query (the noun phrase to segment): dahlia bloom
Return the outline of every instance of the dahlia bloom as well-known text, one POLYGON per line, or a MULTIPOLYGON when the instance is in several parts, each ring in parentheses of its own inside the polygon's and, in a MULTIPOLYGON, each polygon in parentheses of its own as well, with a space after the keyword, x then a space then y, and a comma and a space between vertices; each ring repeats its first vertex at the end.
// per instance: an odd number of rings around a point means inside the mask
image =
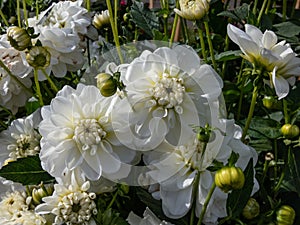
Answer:
POLYGON ((189 20, 197 20, 202 18, 206 15, 209 10, 209 6, 210 0, 180 0, 179 2, 180 6, 180 10, 175 8, 174 10, 175 12, 176 13, 183 18, 189 20))
MULTIPOLYGON (((151 178, 153 183, 157 182, 159 186, 157 189, 154 184, 150 186, 150 190, 155 198, 162 200, 162 208, 165 215, 170 218, 177 219, 186 215, 190 210, 195 198, 196 210, 195 210, 197 218, 201 211, 208 193, 211 188, 214 181, 214 172, 209 171, 208 167, 212 166, 214 159, 225 164, 226 164, 230 156, 232 151, 239 154, 239 158, 236 165, 244 170, 251 157, 256 164, 257 154, 255 150, 245 145, 239 140, 241 131, 234 123, 234 121, 230 120, 221 119, 219 126, 214 128, 209 142, 206 145, 198 139, 196 133, 191 137, 190 141, 183 145, 179 146, 175 146, 165 143, 153 151, 145 153, 145 163, 149 165, 150 171, 145 175, 151 178)), ((217 218, 227 216, 226 207, 227 194, 216 188, 208 205, 203 221, 204 224, 216 224, 217 218)), ((257 191, 258 185, 256 181, 252 192, 257 191)))
POLYGON ((119 142, 116 138, 112 127, 114 122, 110 116, 112 107, 110 106, 118 98, 106 98, 101 95, 99 90, 94 86, 86 86, 80 83, 75 90, 69 86, 65 86, 58 92, 56 97, 51 102, 50 106, 43 107, 41 112, 43 120, 40 124, 39 130, 42 137, 40 157, 43 168, 57 178, 66 168, 70 169, 81 168, 88 179, 97 180, 103 175, 109 179, 119 178, 128 176, 129 169, 124 163, 129 163, 135 156, 135 152, 130 151, 119 142))
POLYGON ((289 92, 289 85, 294 85, 296 80, 294 76, 300 76, 300 58, 296 57, 296 55, 291 48, 289 44, 286 44, 286 41, 282 41, 277 43, 278 40, 276 35, 273 31, 267 30, 263 33, 253 25, 245 24, 245 32, 241 30, 230 24, 228 24, 227 29, 227 33, 231 40, 239 46, 244 55, 242 57, 250 62, 256 66, 254 67, 261 69, 270 73, 270 81, 269 81, 274 88, 279 99, 281 99, 287 96, 289 92))
POLYGON ((40 110, 39 110, 25 118, 21 118, 14 120, 8 128, 0 133, 0 143, 1 141, 0 150, 0 168, 7 162, 14 161, 20 158, 24 158, 28 156, 33 156, 39 154, 40 148, 40 141, 41 137, 37 131, 36 131, 41 120, 40 110))
POLYGON ((0 69, 0 104, 10 110, 15 114, 20 106, 24 106, 28 98, 32 96, 23 88, 25 87, 30 88, 32 84, 30 77, 30 73, 32 69, 26 62, 24 53, 16 50, 10 44, 7 40, 6 35, 2 35, 0 39, 0 59, 16 78, 11 77, 1 66, 0 69), (15 79, 18 79, 24 86, 24 87, 19 84, 15 79))
MULTIPOLYGON (((35 18, 29 18, 29 26, 34 27, 36 33, 40 34, 38 37, 42 44, 51 54, 51 61, 50 66, 45 70, 49 73, 51 70, 55 76, 62 77, 66 75, 67 71, 76 71, 82 67, 84 60, 83 55, 83 51, 80 46, 81 43, 80 36, 87 33, 87 28, 91 23, 87 10, 81 6, 82 1, 78 1, 74 2, 70 1, 61 1, 57 3, 53 3, 51 7, 50 7, 39 15, 39 19, 35 18)), ((46 79, 44 75, 40 73, 39 79, 42 80, 46 79)))
POLYGON ((219 116, 219 97, 221 93, 222 83, 219 77, 213 69, 208 65, 201 65, 200 60, 195 51, 190 48, 181 46, 177 46, 172 49, 165 47, 159 48, 153 52, 147 50, 129 64, 120 66, 121 79, 126 87, 125 90, 125 96, 121 101, 114 105, 113 116, 122 119, 120 126, 114 126, 118 138, 127 146, 133 149, 145 151, 153 149, 159 145, 166 138, 168 142, 176 145, 181 142, 185 142, 185 138, 192 134, 191 124, 200 124, 203 126, 219 116), (181 135, 186 132, 188 135, 181 135))

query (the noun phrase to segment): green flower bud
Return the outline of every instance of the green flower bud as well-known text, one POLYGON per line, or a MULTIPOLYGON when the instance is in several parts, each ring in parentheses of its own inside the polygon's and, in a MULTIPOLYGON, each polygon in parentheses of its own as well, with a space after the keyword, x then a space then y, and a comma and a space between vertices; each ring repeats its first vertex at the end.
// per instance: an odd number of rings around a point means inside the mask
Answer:
POLYGON ((94 18, 93 19, 92 23, 95 27, 95 28, 99 29, 109 24, 110 24, 110 22, 109 11, 107 10, 104 11, 103 10, 101 14, 95 14, 94 18))
POLYGON ((226 166, 217 171, 215 175, 215 182, 216 186, 220 188, 222 191, 226 193, 231 190, 236 189, 241 189, 244 185, 245 181, 245 177, 243 172, 241 168, 236 167, 232 167, 226 166))
POLYGON ((99 89, 101 94, 105 97, 109 97, 115 94, 117 90, 117 81, 109 74, 105 73, 101 73, 96 76, 97 82, 97 86, 99 89))
POLYGON ((31 46, 32 45, 31 40, 31 38, 28 33, 24 28, 13 26, 14 27, 9 27, 7 31, 7 36, 9 43, 10 41, 11 46, 20 51, 22 51, 31 46))
POLYGON ((246 219, 250 220, 258 216, 260 212, 260 208, 259 204, 254 198, 250 198, 247 203, 242 212, 242 214, 246 219))
POLYGON ((30 49, 26 56, 27 63, 34 68, 39 69, 44 69, 50 65, 50 62, 51 56, 47 49, 41 46, 35 46, 30 49))
POLYGON ((291 139, 299 136, 300 131, 298 126, 296 125, 288 124, 286 124, 281 127, 281 132, 285 138, 287 138, 291 139))
POLYGON ((282 205, 279 210, 277 210, 276 214, 277 218, 276 216, 277 221, 277 225, 292 225, 294 222, 295 216, 295 212, 293 208, 287 205, 282 205))
POLYGON ((54 187, 50 185, 46 186, 44 186, 37 188, 33 188, 32 192, 31 196, 32 194, 32 199, 34 204, 37 205, 42 203, 42 198, 48 196, 49 196, 53 193, 54 189, 54 187))

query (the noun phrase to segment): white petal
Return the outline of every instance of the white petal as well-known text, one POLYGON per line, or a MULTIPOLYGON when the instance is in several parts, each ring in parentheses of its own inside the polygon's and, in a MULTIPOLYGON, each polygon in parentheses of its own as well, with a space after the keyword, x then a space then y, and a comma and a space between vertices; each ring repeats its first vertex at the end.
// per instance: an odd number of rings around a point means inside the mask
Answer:
POLYGON ((275 67, 272 73, 272 78, 273 84, 275 88, 275 90, 279 100, 287 96, 289 92, 289 84, 287 80, 281 76, 276 76, 276 71, 277 67, 275 67))

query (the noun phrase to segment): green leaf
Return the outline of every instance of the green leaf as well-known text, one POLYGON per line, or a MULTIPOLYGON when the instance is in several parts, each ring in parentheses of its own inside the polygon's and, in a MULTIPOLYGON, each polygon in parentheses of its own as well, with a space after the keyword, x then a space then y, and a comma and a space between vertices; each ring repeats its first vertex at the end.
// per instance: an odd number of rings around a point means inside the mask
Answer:
POLYGON ((41 183, 41 182, 46 183, 53 182, 54 178, 47 173, 47 172, 42 169, 39 157, 37 156, 29 156, 31 157, 21 158, 16 161, 8 163, 7 165, 2 167, 0 171, 0 176, 12 181, 21 183, 24 185, 37 185, 41 183))
POLYGON ((237 59, 242 57, 240 55, 243 53, 239 50, 235 50, 235 51, 230 50, 230 51, 221 52, 220 54, 216 54, 215 57, 216 60, 219 61, 227 61, 237 59))
POLYGON ((37 100, 35 101, 30 101, 26 102, 26 105, 25 106, 27 115, 29 115, 38 109, 40 106, 39 102, 37 100))
POLYGON ((251 123, 249 131, 249 135, 252 137, 259 138, 266 137, 271 139, 275 139, 281 136, 281 131, 280 133, 281 124, 276 121, 271 119, 258 117, 253 117, 251 123))
POLYGON ((248 199, 250 198, 254 183, 254 176, 253 159, 251 158, 244 172, 245 178, 245 183, 243 188, 239 190, 233 190, 228 196, 226 206, 228 214, 229 216, 230 214, 232 218, 238 218, 246 204, 247 204, 248 199))
POLYGON ((218 16, 225 16, 234 20, 237 21, 245 20, 249 14, 250 10, 250 9, 249 5, 244 3, 243 5, 234 9, 235 10, 224 11, 218 14, 218 16))
POLYGON ((147 34, 151 37, 153 38, 154 36, 154 30, 158 30, 159 28, 159 20, 155 13, 149 10, 148 8, 144 7, 144 3, 136 1, 134 1, 131 7, 131 13, 130 11, 133 20, 136 25, 143 30, 147 34))
POLYGON ((276 34, 277 34, 284 37, 292 37, 297 36, 300 32, 300 26, 293 23, 289 21, 288 22, 278 23, 280 24, 276 24, 273 26, 277 29, 276 34))
POLYGON ((272 143, 269 139, 263 138, 261 139, 256 139, 258 140, 251 139, 249 143, 250 146, 254 148, 257 152, 267 151, 271 151, 272 149, 272 143))

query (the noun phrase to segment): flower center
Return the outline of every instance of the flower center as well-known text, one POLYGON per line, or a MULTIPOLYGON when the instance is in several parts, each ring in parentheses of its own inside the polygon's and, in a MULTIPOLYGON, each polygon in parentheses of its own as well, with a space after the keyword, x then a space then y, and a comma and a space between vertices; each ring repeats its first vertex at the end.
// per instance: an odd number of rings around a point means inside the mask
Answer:
POLYGON ((182 79, 177 78, 173 77, 170 77, 170 75, 166 73, 163 73, 162 78, 156 83, 154 87, 150 89, 150 92, 158 105, 163 106, 166 108, 171 108, 175 107, 179 105, 183 102, 183 95, 185 91, 185 86, 184 88, 182 79))
POLYGON ((96 119, 83 119, 78 122, 75 128, 73 139, 81 146, 81 149, 85 151, 89 149, 93 149, 93 145, 94 146, 98 144, 105 138, 106 134, 106 133, 96 119))
POLYGON ((97 196, 93 193, 79 192, 73 192, 69 194, 62 197, 57 207, 54 211, 56 212, 55 224, 60 224, 66 222, 66 224, 74 225, 77 224, 81 224, 85 225, 89 224, 88 222, 91 218, 92 215, 96 215, 97 213, 96 205, 94 201, 92 200, 97 196))
POLYGON ((33 134, 21 134, 19 135, 12 133, 12 137, 16 139, 16 143, 8 145, 7 149, 11 152, 9 155, 9 159, 14 161, 15 160, 19 158, 23 158, 29 156, 33 156, 38 154, 40 150, 40 140, 41 136, 35 131, 34 130, 33 134))

